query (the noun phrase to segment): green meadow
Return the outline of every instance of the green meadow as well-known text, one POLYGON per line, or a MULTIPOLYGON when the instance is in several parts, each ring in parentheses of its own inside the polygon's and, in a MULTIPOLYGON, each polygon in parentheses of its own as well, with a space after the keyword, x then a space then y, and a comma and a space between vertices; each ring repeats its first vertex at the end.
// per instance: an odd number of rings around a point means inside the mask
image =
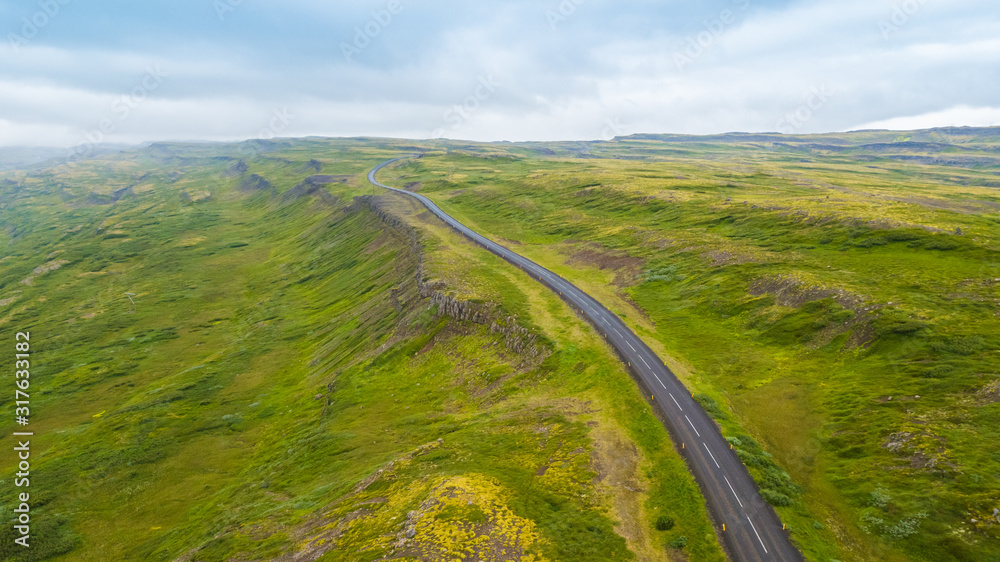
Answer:
POLYGON ((526 276, 457 237, 398 196, 369 201, 364 174, 380 161, 415 148, 399 141, 305 139, 228 145, 160 144, 65 165, 57 161, 4 171, 0 179, 0 330, 13 355, 15 332, 31 332, 31 549, 14 545, 15 466, 13 408, 0 426, 0 487, 3 491, 0 557, 5 560, 589 560, 724 559, 699 491, 652 410, 607 346, 569 308, 526 276), (461 320, 447 315, 422 286, 484 312, 488 322, 461 320), (520 329, 529 347, 518 347, 496 326, 520 329))
POLYGON ((1000 247, 1000 129, 944 129, 909 133, 870 132, 792 137, 732 134, 713 137, 639 136, 594 143, 435 145, 422 157, 386 171, 382 181, 415 188, 465 223, 570 279, 617 311, 669 363, 716 419, 809 560, 1000 560, 1000 448, 1000 247))
POLYGON ((724 560, 703 499, 650 405, 599 335, 564 303, 524 274, 458 236, 406 197, 373 191, 364 175, 382 160, 405 154, 422 154, 383 170, 381 181, 423 193, 466 224, 573 281, 615 311, 664 359, 715 419, 808 560, 1000 561, 1000 428, 1000 129, 943 129, 905 133, 872 131, 835 135, 638 136, 588 143, 487 143, 315 138, 223 144, 162 143, 72 163, 14 164, 0 173, 0 327, 13 365, 15 332, 31 331, 31 550, 14 545, 14 409, 0 424, 2 515, 0 558, 15 560, 724 560))

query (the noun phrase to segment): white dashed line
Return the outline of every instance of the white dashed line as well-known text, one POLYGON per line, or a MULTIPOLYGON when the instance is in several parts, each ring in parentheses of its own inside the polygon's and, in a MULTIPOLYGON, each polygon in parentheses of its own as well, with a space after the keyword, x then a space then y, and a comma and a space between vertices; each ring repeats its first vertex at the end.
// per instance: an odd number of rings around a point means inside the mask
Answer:
POLYGON ((724 477, 734 496, 737 500, 741 508, 743 508, 744 507, 734 489, 726 476, 724 476, 724 477))
POLYGON ((689 424, 695 432, 698 437, 700 437, 700 434, 691 421, 687 415, 685 415, 685 417, 687 420, 689 424))
POLYGON ((703 445, 717 467, 721 469, 721 467, 714 456, 709 448, 706 443, 703 442, 703 445))
POLYGON ((752 521, 749 516, 747 516, 749 522, 750 522, 751 526, 755 533, 761 545, 764 550, 765 554, 768 553, 766 547, 763 542, 752 521))
MULTIPOLYGON (((535 264, 524 264, 515 257, 510 258, 518 265, 531 272, 535 271, 543 278, 549 281, 552 286, 558 290, 563 290, 570 297, 575 297, 592 313, 596 316, 606 325, 611 326, 614 331, 620 338, 624 338, 623 334, 616 328, 599 312, 600 304, 596 310, 591 303, 575 294, 574 287, 563 287, 563 280, 554 276, 548 270, 530 267, 535 264)), ((463 225, 459 225, 458 230, 478 242, 485 248, 499 254, 503 257, 510 253, 503 248, 480 236, 463 225)), ((751 518, 747 515, 747 519, 765 554, 768 554, 768 550, 751 518)), ((707 444, 703 441, 703 446, 717 468, 721 470, 721 466, 707 444)), ((741 508, 745 508, 728 478, 723 476, 727 484, 741 508)), ((450 223, 441 209, 432 209, 435 215, 450 223)), ((701 437, 700 433, 686 414, 685 418, 697 436, 701 437)), ((683 409, 674 395, 668 392, 669 396, 682 413, 683 409)), ((418 199, 430 206, 429 199, 416 195, 418 199)), ((647 368, 652 368, 645 358, 640 356, 640 359, 647 368)), ((654 371, 654 376, 665 390, 665 385, 654 371)), ((381 185, 373 179, 374 171, 368 175, 373 184, 381 185)), ((630 342, 625 341, 633 352, 637 352, 636 348, 630 342)), ((382 186, 394 191, 407 192, 386 186, 382 186)))
POLYGON ((683 411, 683 409, 672 393, 668 393, 673 401, 674 401, 676 406, 677 406, 680 411, 683 411))

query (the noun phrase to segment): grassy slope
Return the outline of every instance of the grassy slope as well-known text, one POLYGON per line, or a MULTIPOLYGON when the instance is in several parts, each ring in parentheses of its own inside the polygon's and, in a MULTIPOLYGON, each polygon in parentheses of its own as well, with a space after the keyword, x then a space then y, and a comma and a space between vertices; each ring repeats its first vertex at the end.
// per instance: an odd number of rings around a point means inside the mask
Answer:
MULTIPOLYGON (((351 196, 365 192, 363 172, 405 146, 378 147, 371 141, 302 141, 239 146, 160 146, 63 168, 5 174, 18 185, 1 185, 0 325, 5 333, 32 331, 33 540, 30 556, 10 552, 9 525, 0 532, 0 556, 24 559, 122 559, 270 559, 302 550, 325 551, 329 560, 371 560, 392 552, 412 558, 456 556, 497 559, 517 551, 540 560, 618 559, 662 557, 668 540, 688 537, 687 552, 700 561, 722 559, 696 488, 647 405, 610 353, 562 303, 513 270, 424 220, 429 273, 444 281, 462 298, 496 302, 538 332, 550 350, 543 362, 524 361, 481 326, 438 317, 415 292, 414 261, 405 242, 363 207, 348 208, 351 196), (328 188, 340 201, 279 195, 317 171, 350 177, 328 188), (667 534, 652 531, 650 520, 666 512, 678 522, 667 534), (239 189, 251 172, 270 180, 274 190, 239 189), (245 158, 251 170, 239 177, 226 177, 233 155, 245 158), (131 192, 109 206, 107 196, 131 185, 131 192), (60 265, 23 284, 41 264, 60 265), (134 313, 124 293, 136 293, 134 313), (403 541, 412 526, 416 538, 403 541)), ((0 440, 10 445, 10 423, 0 429, 0 440)), ((2 479, 9 487, 13 471, 4 468, 2 479)))
POLYGON ((761 450, 743 452, 763 488, 788 497, 772 496, 782 515, 810 558, 978 560, 1000 557, 997 523, 990 518, 996 503, 1000 459, 989 444, 997 441, 998 303, 1000 299, 995 138, 937 133, 890 139, 883 133, 865 133, 856 141, 840 138, 805 139, 841 143, 846 149, 745 143, 669 144, 640 139, 585 145, 496 145, 452 146, 397 169, 397 183, 421 182, 420 189, 453 214, 486 234, 518 244, 516 249, 607 298, 647 340, 672 355, 687 383, 718 403, 728 435, 753 434, 795 482, 790 486, 761 450), (862 143, 914 139, 954 142, 953 147, 896 146, 850 147, 862 143), (956 153, 989 160, 986 167, 959 162, 924 163, 956 153), (607 287, 625 271, 625 288, 607 287))

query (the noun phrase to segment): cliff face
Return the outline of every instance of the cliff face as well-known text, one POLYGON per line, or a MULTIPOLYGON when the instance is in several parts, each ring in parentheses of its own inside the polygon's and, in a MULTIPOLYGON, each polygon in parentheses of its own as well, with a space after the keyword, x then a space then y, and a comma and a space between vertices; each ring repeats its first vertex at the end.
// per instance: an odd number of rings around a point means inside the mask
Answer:
POLYGON ((355 210, 365 205, 389 227, 409 242, 409 250, 417 262, 416 279, 421 298, 429 299, 430 303, 438 306, 438 314, 445 315, 460 321, 466 321, 487 326, 490 332, 502 335, 507 348, 516 353, 529 358, 538 357, 543 351, 535 334, 517 323, 517 317, 501 314, 496 303, 490 302, 484 304, 465 300, 460 300, 443 292, 447 286, 441 282, 425 283, 424 278, 422 251, 417 230, 386 209, 378 197, 366 195, 357 197, 349 210, 355 210))

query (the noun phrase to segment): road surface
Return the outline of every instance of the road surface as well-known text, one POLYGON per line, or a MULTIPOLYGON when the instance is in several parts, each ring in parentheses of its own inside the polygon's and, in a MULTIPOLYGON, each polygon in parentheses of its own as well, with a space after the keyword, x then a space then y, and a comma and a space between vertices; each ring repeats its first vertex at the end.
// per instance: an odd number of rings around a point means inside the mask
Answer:
POLYGON ((405 156, 384 162, 369 172, 368 179, 374 185, 415 198, 425 205, 431 212, 457 231, 481 246, 523 270, 552 290, 590 321, 618 353, 648 395, 654 396, 654 406, 659 408, 660 416, 702 490, 710 513, 731 557, 739 561, 800 561, 804 558, 791 543, 781 522, 770 505, 763 501, 755 484, 744 466, 712 420, 677 378, 641 339, 628 329, 621 319, 583 291, 547 269, 476 233, 444 212, 425 196, 385 185, 375 180, 376 172, 396 161, 415 156, 405 156))

